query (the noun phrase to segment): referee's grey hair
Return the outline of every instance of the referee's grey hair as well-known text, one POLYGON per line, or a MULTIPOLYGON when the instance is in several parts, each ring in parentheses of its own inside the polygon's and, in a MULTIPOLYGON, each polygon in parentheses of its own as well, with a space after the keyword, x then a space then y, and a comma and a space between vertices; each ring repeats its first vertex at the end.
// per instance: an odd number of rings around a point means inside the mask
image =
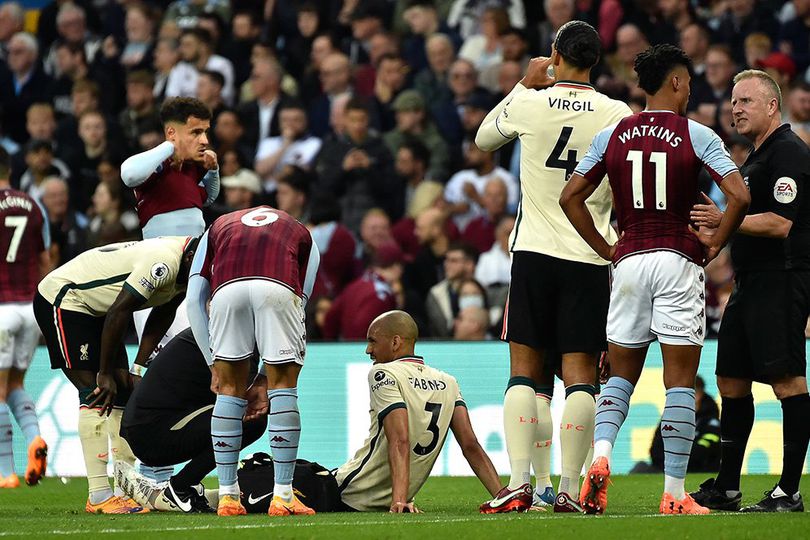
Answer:
POLYGON ((777 82, 767 73, 761 70, 749 69, 739 73, 734 77, 733 82, 735 85, 741 81, 751 79, 757 79, 764 85, 772 96, 777 99, 778 110, 781 111, 782 105, 782 95, 781 90, 777 82))

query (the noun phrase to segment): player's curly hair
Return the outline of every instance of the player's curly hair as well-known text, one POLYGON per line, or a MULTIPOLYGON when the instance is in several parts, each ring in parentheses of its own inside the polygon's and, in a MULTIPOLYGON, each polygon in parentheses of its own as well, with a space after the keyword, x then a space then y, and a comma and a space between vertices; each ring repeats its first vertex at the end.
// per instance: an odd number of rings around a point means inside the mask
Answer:
POLYGON ((189 118, 192 117, 203 120, 210 120, 212 115, 210 109, 201 101, 195 98, 183 97, 179 97, 166 100, 161 107, 160 112, 160 118, 163 126, 170 122, 174 122, 182 124, 186 124, 189 118))
POLYGON ((638 75, 638 86, 651 96, 660 90, 668 74, 677 66, 684 66, 692 75, 693 69, 692 61, 684 51, 678 47, 668 44, 660 44, 651 47, 637 55, 634 62, 634 69, 638 75))
POLYGON ((556 50, 568 64, 580 69, 590 69, 599 61, 601 50, 601 43, 597 31, 588 23, 576 19, 561 26, 556 35, 554 46, 556 50))

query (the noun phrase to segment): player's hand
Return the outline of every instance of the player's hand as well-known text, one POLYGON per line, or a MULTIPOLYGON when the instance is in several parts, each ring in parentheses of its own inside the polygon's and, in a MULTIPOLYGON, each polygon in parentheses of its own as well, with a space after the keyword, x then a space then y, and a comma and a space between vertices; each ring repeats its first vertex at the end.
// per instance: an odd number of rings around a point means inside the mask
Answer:
POLYGON ((269 401, 267 393, 267 378, 262 376, 257 376, 253 383, 247 390, 246 394, 246 398, 248 402, 244 417, 244 421, 249 421, 257 419, 267 415, 269 411, 269 401))
POLYGON ((113 408, 113 404, 117 393, 117 385, 113 375, 108 373, 103 373, 99 372, 97 375, 97 387, 93 392, 95 398, 89 405, 90 408, 99 408, 99 416, 105 415, 109 416, 113 408))
POLYGON ((211 368, 211 382, 210 389, 213 394, 218 394, 219 390, 219 378, 217 373, 215 369, 211 368))
POLYGON ((345 156, 342 163, 342 167, 344 171, 350 171, 358 167, 359 167, 358 152, 357 150, 350 150, 345 156))
POLYGON ((700 192, 705 204, 695 204, 690 213, 690 219, 699 227, 705 227, 715 229, 719 226, 723 216, 723 212, 719 209, 712 199, 708 197, 705 193, 700 192))
POLYGON ((389 513, 423 513, 415 505, 413 502, 408 503, 400 502, 393 502, 390 508, 389 513))
POLYGON ((142 379, 142 377, 138 375, 130 374, 129 373, 130 384, 133 390, 139 385, 142 379))
POLYGON ((703 266, 707 265, 710 262, 719 254, 723 247, 715 239, 716 228, 701 227, 696 229, 690 225, 689 228, 690 232, 695 235, 703 246, 704 250, 704 255, 703 266))
POLYGON ((548 69, 551 65, 552 60, 548 57, 536 57, 531 59, 527 68, 525 76, 521 79, 520 83, 527 88, 532 89, 544 89, 554 84, 554 78, 549 76, 548 69))
POLYGON ((203 167, 207 170, 214 170, 218 168, 218 163, 217 154, 212 150, 209 149, 204 151, 202 159, 203 167))

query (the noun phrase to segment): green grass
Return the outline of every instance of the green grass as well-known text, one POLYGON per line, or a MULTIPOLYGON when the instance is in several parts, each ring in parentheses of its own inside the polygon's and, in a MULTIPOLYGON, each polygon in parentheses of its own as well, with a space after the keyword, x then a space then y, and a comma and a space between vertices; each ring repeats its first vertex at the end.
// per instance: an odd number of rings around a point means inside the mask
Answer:
MULTIPOLYGON (((598 539, 671 538, 679 540, 691 538, 730 539, 770 537, 775 538, 805 538, 810 530, 810 521, 805 514, 774 515, 720 514, 705 516, 662 517, 656 514, 663 480, 659 475, 635 475, 614 478, 607 515, 597 517, 538 513, 485 516, 477 514, 477 506, 486 498, 483 489, 475 478, 434 478, 429 480, 417 498, 417 504, 426 513, 419 515, 360 514, 322 514, 310 517, 279 518, 257 515, 233 518, 220 518, 215 515, 152 514, 123 516, 88 515, 84 511, 86 481, 74 478, 66 484, 49 477, 40 487, 0 491, 0 538, 29 537, 38 538, 50 536, 92 538, 103 535, 143 540, 153 538, 191 538, 195 540, 245 538, 333 538, 417 539, 440 538, 452 534, 455 540, 478 538, 541 538, 545 534, 558 538, 598 539)), ((744 503, 754 502, 777 481, 772 475, 743 477, 744 503)), ((694 487, 707 475, 694 475, 687 480, 687 486, 694 487)))

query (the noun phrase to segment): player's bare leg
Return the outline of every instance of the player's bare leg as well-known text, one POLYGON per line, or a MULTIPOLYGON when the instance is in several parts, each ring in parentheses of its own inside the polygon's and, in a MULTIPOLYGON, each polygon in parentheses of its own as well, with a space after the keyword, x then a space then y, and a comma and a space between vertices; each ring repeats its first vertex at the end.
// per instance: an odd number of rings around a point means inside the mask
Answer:
POLYGON ((219 484, 219 502, 217 510, 218 515, 225 516, 245 515, 246 511, 240 500, 240 494, 237 478, 237 473, 242 434, 242 421, 247 406, 246 387, 250 364, 248 359, 228 361, 215 358, 213 369, 218 379, 218 393, 212 414, 211 433, 219 484))
POLYGON ((558 492, 555 501, 555 512, 582 512, 579 502, 579 480, 585 458, 593 440, 594 418, 594 397, 596 390, 594 384, 597 358, 595 354, 579 353, 569 353, 563 355, 562 365, 563 377, 566 389, 566 402, 562 417, 560 435, 562 459, 562 472, 558 492))
POLYGON ((661 343, 661 348, 664 361, 664 385, 666 389, 666 399, 661 421, 661 433, 664 444, 665 458, 664 462, 665 484, 660 509, 661 514, 708 514, 709 510, 695 502, 689 494, 685 492, 684 483, 695 430, 695 397, 694 384, 702 347, 697 345, 673 345, 661 343))
POLYGON ((482 513, 497 513, 514 511, 525 512, 532 506, 532 492, 530 471, 531 457, 531 449, 535 441, 537 421, 536 384, 535 376, 543 370, 543 352, 530 347, 510 341, 510 377, 504 399, 504 429, 511 470, 510 483, 497 494, 495 498, 483 504, 480 509, 482 513))
POLYGON ((268 510, 268 516, 311 515, 315 512, 300 501, 294 493, 292 484, 300 437, 301 423, 298 408, 297 382, 302 366, 294 362, 280 364, 264 364, 267 377, 267 393, 269 404, 268 434, 274 463, 274 488, 273 497, 268 510))
MULTIPOLYGON (((12 367, 8 373, 7 394, 4 398, 12 415, 13 415, 25 437, 28 450, 28 462, 26 470, 25 481, 27 485, 36 485, 45 474, 47 466, 47 445, 40 435, 39 424, 35 406, 31 398, 24 388, 23 383, 26 371, 12 367)), ((1 401, 4 396, 0 396, 1 401)))
POLYGON ((609 347, 609 355, 611 363, 611 377, 602 389, 596 408, 594 439, 594 458, 582 487, 580 501, 586 513, 600 514, 605 511, 607 504, 607 490, 609 482, 611 453, 619 430, 627 416, 631 396, 642 371, 648 347, 632 348, 621 347, 611 343, 609 347))

